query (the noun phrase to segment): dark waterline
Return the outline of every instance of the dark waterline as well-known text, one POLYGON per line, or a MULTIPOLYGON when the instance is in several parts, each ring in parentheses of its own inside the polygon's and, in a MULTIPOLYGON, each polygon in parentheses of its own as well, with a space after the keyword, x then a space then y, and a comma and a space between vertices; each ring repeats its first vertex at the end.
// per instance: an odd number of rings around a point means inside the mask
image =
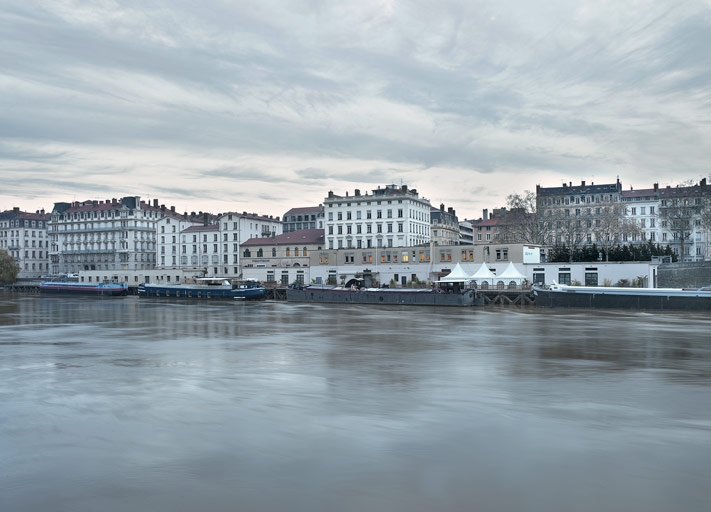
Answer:
POLYGON ((385 510, 706 511, 711 509, 711 327, 709 315, 535 310, 531 308, 443 308, 294 305, 283 303, 176 303, 128 298, 91 300, 0 295, 0 510, 6 511, 385 510))

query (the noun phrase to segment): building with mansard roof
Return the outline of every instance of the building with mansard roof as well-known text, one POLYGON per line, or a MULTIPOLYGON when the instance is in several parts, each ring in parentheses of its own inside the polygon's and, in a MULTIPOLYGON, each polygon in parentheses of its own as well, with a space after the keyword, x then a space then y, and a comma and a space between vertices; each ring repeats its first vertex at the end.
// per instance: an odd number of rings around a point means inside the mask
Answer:
POLYGON ((618 178, 617 183, 596 185, 582 181, 580 185, 564 184, 560 187, 546 187, 536 186, 536 202, 538 219, 539 223, 547 233, 547 245, 567 245, 573 247, 578 247, 595 242, 595 227, 601 223, 606 213, 614 206, 619 206, 621 199, 622 185, 618 178))
POLYGON ((49 222, 50 252, 50 269, 53 274, 66 273, 77 273, 83 271, 104 271, 111 273, 122 271, 133 272, 155 268, 156 244, 156 222, 164 216, 165 212, 155 204, 153 205, 141 200, 139 196, 127 196, 120 199, 94 200, 75 202, 59 202, 54 205, 49 222))
POLYGON ((7 251, 9 255, 13 257, 18 264, 20 269, 17 279, 35 279, 50 272, 49 267, 49 253, 48 222, 51 216, 42 210, 34 212, 25 212, 16 207, 11 210, 0 212, 0 249, 7 251))
POLYGON ((293 208, 287 211, 282 218, 283 232, 285 233, 299 230, 320 229, 324 229, 324 209, 323 205, 314 206, 293 208))
POLYGON ((445 210, 445 204, 440 204, 440 208, 431 208, 430 213, 430 224, 431 242, 435 245, 460 245, 460 226, 459 221, 456 215, 456 211, 450 206, 445 210))

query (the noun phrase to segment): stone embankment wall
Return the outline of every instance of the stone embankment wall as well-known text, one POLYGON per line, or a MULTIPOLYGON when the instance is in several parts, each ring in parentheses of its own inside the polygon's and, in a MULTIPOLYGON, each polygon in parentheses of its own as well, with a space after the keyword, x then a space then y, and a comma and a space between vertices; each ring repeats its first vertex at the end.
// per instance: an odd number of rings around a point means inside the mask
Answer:
POLYGON ((697 288, 705 286, 711 286, 711 262, 696 262, 694 263, 681 263, 663 264, 658 267, 658 281, 657 286, 667 288, 697 288))

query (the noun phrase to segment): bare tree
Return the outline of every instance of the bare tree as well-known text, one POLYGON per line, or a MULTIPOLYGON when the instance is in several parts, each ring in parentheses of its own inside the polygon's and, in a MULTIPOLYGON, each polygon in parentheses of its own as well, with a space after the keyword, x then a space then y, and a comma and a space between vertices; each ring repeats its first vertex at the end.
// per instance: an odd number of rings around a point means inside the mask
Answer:
POLYGON ((689 197, 674 197, 662 201, 659 210, 659 215, 662 220, 662 226, 671 232, 673 240, 679 242, 680 246, 680 261, 684 260, 686 249, 686 243, 690 238, 692 233, 694 222, 694 216, 700 212, 700 205, 695 205, 694 199, 689 197))
POLYGON ((626 217, 626 207, 620 204, 613 204, 613 205, 601 207, 599 212, 595 217, 593 232, 597 246, 601 248, 605 253, 606 257, 606 261, 609 261, 609 252, 612 248, 620 245, 628 240, 643 236, 644 232, 638 223, 634 220, 626 217))
POLYGON ((511 222, 507 224, 509 230, 516 231, 518 241, 531 244, 542 245, 546 244, 546 236, 549 232, 546 223, 540 222, 539 216, 537 210, 537 202, 536 193, 526 190, 521 194, 517 193, 508 195, 506 199, 507 207, 511 210, 510 214, 511 222))
POLYGON ((588 232, 585 220, 580 217, 566 215, 561 213, 554 219, 554 227, 557 237, 556 244, 567 248, 569 253, 570 260, 572 263, 575 250, 585 245, 588 232))
POLYGON ((701 223, 707 232, 711 231, 711 197, 707 196, 703 198, 700 214, 701 223))

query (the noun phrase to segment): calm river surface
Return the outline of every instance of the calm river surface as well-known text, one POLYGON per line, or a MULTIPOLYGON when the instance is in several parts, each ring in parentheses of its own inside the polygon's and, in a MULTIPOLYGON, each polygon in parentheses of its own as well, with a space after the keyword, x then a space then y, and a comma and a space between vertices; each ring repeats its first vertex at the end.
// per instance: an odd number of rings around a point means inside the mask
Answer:
POLYGON ((0 510, 7 511, 518 511, 711 511, 711 319, 708 315, 562 311, 510 308, 440 308, 297 305, 277 302, 253 303, 180 304, 133 297, 102 300, 0 295, 0 510))

